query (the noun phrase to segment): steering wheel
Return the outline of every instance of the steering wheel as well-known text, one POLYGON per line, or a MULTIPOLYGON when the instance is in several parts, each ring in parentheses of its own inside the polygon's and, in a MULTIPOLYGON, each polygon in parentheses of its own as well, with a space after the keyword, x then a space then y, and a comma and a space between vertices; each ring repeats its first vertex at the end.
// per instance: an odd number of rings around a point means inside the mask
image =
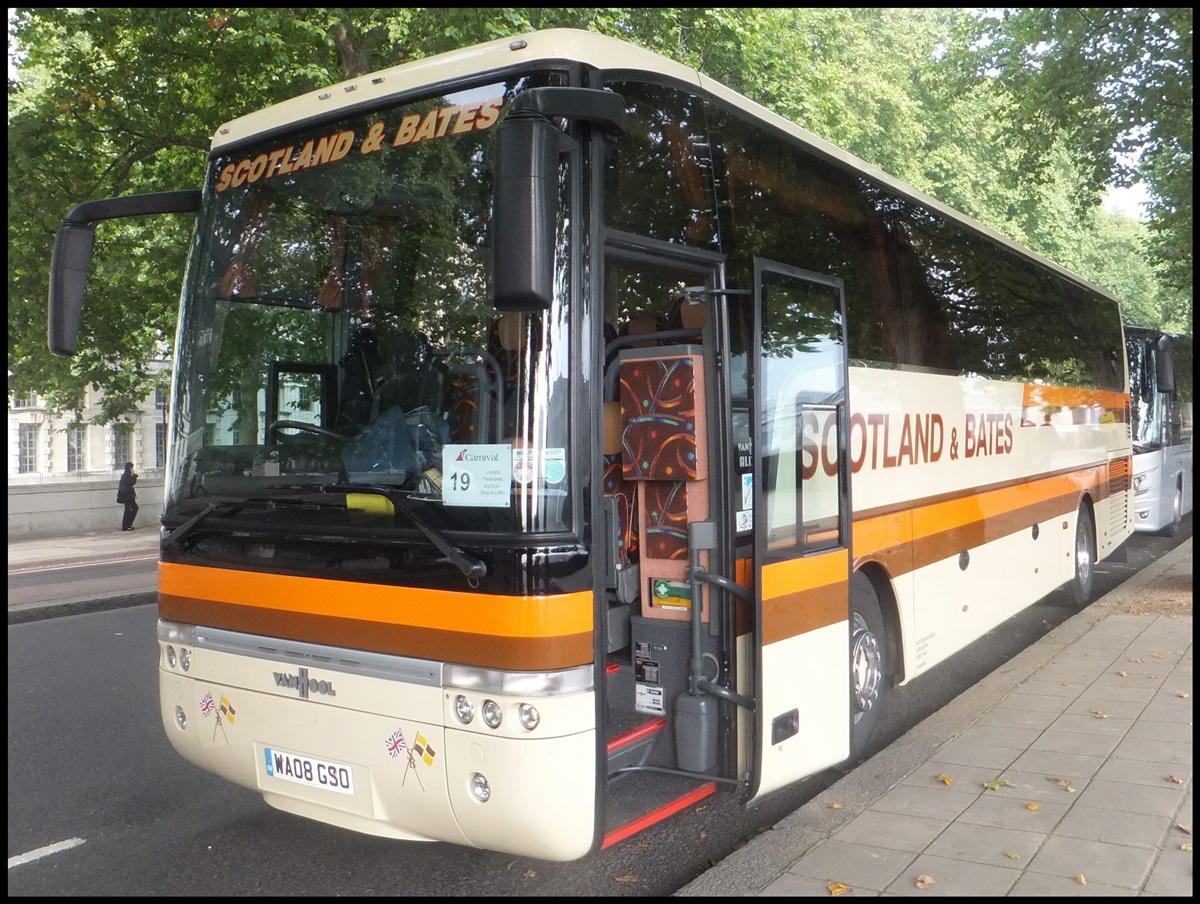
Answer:
POLYGON ((266 433, 269 445, 275 442, 275 434, 282 429, 294 429, 315 434, 340 441, 344 441, 348 438, 341 434, 311 423, 291 420, 277 420, 268 425, 266 433))

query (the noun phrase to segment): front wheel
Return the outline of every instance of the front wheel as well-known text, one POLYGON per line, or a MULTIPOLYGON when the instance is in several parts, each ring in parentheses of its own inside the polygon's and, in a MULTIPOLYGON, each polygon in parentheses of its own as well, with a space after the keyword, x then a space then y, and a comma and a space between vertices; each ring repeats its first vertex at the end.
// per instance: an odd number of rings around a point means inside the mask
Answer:
POLYGON ((1096 547, 1095 528, 1090 511, 1085 505, 1081 505, 1077 517, 1077 525, 1074 549, 1074 575, 1068 586, 1068 590, 1071 601, 1077 608, 1082 608, 1089 603, 1094 586, 1096 547))
POLYGON ((885 703, 888 689, 887 680, 888 663, 885 629, 877 594, 870 580, 863 574, 857 573, 851 578, 850 593, 850 639, 851 701, 850 756, 856 758, 865 752, 885 703))
POLYGON ((1170 523, 1160 531, 1161 536, 1174 537, 1178 535, 1179 529, 1182 519, 1182 488, 1177 483, 1172 502, 1172 519, 1170 523))

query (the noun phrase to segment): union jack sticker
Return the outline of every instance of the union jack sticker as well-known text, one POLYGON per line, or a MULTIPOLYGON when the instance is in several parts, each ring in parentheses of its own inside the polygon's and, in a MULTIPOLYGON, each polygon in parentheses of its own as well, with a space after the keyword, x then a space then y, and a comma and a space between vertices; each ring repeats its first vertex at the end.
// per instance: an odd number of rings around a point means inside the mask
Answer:
POLYGON ((215 702, 214 699, 210 693, 206 693, 200 702, 200 706, 203 716, 207 717, 213 710, 215 706, 215 702))
POLYGON ((386 747, 391 758, 395 758, 403 751, 407 749, 406 742, 401 729, 397 729, 386 741, 386 747))

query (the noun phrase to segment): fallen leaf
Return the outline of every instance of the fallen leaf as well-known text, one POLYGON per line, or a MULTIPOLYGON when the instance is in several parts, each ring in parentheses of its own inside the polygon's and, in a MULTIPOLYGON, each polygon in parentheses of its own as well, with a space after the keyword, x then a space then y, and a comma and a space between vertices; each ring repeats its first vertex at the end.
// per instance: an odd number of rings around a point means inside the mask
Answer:
POLYGON ((624 883, 635 883, 639 881, 638 877, 630 874, 628 874, 617 877, 616 881, 624 883))
POLYGON ((853 889, 849 886, 845 885, 841 883, 834 882, 827 886, 827 887, 832 896, 839 896, 853 889))
POLYGON ((1186 852, 1192 852, 1194 846, 1189 842, 1185 842, 1180 845, 1180 850, 1186 852))
POLYGON ((1192 828, 1191 824, 1177 824, 1176 828, 1188 835, 1192 835, 1192 828))
POLYGON ((1181 778, 1174 775, 1170 775, 1167 780, 1172 783, 1182 784, 1185 782, 1181 778))
POLYGON ((1057 787, 1062 788, 1073 794, 1076 789, 1072 786, 1067 779, 1049 776, 1048 775, 1047 780, 1054 782, 1057 787))
POLYGON ((707 838, 707 832, 702 830, 699 834, 699 839, 703 840, 707 838))
POLYGON ((839 802, 831 802, 829 805, 829 809, 842 809, 844 805, 839 802))
POLYGON ((1000 779, 982 783, 986 790, 998 790, 1002 787, 1017 787, 1017 785, 1006 779, 1000 779))
POLYGON ((1117 672, 1118 676, 1123 677, 1127 677, 1128 675, 1127 671, 1122 670, 1117 672))
POLYGON ((528 869, 522 874, 527 878, 537 878, 537 872, 532 869, 528 869))
POLYGON ((1109 715, 1102 712, 1096 711, 1094 715, 1095 719, 1105 719, 1109 718, 1109 715))
POLYGON ((1018 853, 1009 851, 1010 852, 1005 852, 1005 856, 1006 856, 1010 859, 1020 859, 1020 855, 1018 853))
POLYGON ((1087 885, 1086 879, 1082 873, 1076 876, 1075 880, 1078 884, 1083 885, 1087 885))
POLYGON ((1177 696, 1185 699, 1190 697, 1190 694, 1187 692, 1179 692, 1177 696))
POLYGON ((1162 659, 1164 658, 1163 654, 1156 652, 1152 654, 1152 657, 1158 659, 1162 659))
POLYGON ((918 876, 915 882, 915 886, 919 889, 925 889, 936 883, 935 880, 927 875, 923 874, 918 876))
POLYGON ((1026 805, 1026 809, 1031 811, 1035 811, 1039 809, 1039 804, 1035 802, 1031 802, 1026 805))
POLYGON ((1139 657, 1131 657, 1129 661, 1135 663, 1141 663, 1144 661, 1139 657))
POLYGON ((946 785, 948 786, 953 784, 953 779, 945 774, 943 773, 938 773, 935 777, 946 785))

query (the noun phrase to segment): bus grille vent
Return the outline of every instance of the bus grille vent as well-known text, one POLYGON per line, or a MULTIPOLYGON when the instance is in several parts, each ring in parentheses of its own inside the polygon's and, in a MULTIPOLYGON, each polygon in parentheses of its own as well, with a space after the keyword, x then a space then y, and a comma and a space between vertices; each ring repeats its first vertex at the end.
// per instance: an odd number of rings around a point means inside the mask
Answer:
POLYGON ((1110 526, 1114 531, 1123 532, 1127 529, 1129 522, 1128 495, 1131 485, 1131 461, 1128 457, 1111 460, 1108 464, 1108 487, 1110 512, 1109 519, 1110 526))

